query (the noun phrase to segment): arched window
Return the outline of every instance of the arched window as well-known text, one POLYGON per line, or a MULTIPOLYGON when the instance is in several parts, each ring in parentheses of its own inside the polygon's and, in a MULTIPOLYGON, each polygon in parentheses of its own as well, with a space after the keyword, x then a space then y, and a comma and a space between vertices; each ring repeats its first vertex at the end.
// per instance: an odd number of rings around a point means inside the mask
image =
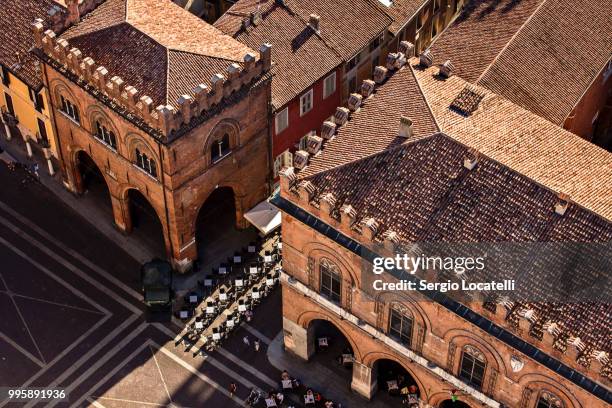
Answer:
POLYGON ((536 408, 562 408, 564 404, 562 402, 559 398, 549 392, 543 391, 540 395, 537 402, 536 408))
POLYGON ((61 94, 60 99, 61 104, 60 111, 62 112, 78 123, 80 123, 80 118, 78 108, 71 102, 62 95, 61 94))
POLYGON ((156 163, 153 159, 148 157, 146 153, 142 153, 138 148, 135 151, 136 161, 136 165, 152 176, 157 177, 156 163))
POLYGON ((486 366, 486 360, 483 354, 473 346, 467 345, 463 348, 460 368, 459 377, 467 382, 476 388, 482 388, 486 366))
POLYGON ((106 128, 105 126, 100 123, 100 121, 96 121, 96 132, 94 136, 98 139, 102 141, 116 151, 117 147, 116 137, 114 133, 106 128))
POLYGON ((389 318, 389 335, 404 344, 410 347, 412 340, 412 334, 414 323, 413 317, 409 310, 402 305, 395 303, 391 307, 389 318))
POLYGON ((225 133, 221 138, 213 142, 211 146, 211 162, 214 163, 218 161, 227 155, 230 151, 230 137, 228 133, 225 133))
POLYGON ((341 276, 336 266, 325 259, 322 259, 319 266, 320 276, 320 292, 322 295, 335 302, 340 302, 341 298, 341 276))

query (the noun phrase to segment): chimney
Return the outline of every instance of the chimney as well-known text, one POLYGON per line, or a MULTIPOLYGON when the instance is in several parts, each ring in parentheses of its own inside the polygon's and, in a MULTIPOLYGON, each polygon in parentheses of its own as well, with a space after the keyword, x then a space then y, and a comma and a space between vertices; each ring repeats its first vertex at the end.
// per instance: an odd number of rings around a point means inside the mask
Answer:
POLYGON ((569 205, 570 199, 569 195, 563 193, 559 193, 557 197, 558 197, 558 201, 555 205, 555 213, 561 216, 564 215, 569 205))
POLYGON ((419 58, 419 62, 421 66, 426 68, 430 67, 433 63, 433 59, 434 59, 433 55, 429 49, 427 49, 421 54, 419 58))
POLYGON ((473 149, 469 149, 467 154, 464 159, 464 167, 469 170, 473 170, 476 166, 478 162, 478 153, 477 151, 473 149))
POLYGON ((78 0, 65 0, 66 8, 67 6, 68 14, 67 23, 68 25, 73 24, 80 22, 80 13, 79 9, 78 0))
POLYGON ((400 119, 399 134, 399 136, 404 138, 408 138, 412 137, 413 133, 413 123, 411 119, 406 116, 402 115, 400 119))
POLYGON ((250 13, 250 20, 253 25, 256 26, 261 22, 261 12, 258 8, 256 11, 250 13))
POLYGON ((315 14, 311 14, 309 18, 309 25, 316 33, 320 33, 320 16, 315 14))
POLYGON ((447 60, 440 66, 439 71, 439 75, 444 78, 450 78, 452 75, 454 68, 454 67, 450 60, 447 60))

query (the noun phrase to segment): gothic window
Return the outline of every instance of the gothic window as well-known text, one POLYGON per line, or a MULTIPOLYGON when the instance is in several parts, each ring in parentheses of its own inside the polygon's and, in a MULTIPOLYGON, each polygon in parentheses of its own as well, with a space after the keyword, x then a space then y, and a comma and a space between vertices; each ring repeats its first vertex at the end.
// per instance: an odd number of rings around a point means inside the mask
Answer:
POLYGON ((115 150, 117 149, 117 143, 115 134, 97 120, 96 123, 96 131, 94 135, 96 138, 102 141, 111 148, 115 150))
POLYGON ((340 302, 341 298, 341 276, 337 267, 328 261, 324 259, 320 263, 319 269, 320 273, 320 292, 322 295, 335 302, 340 302))
POLYGON ((62 112, 78 123, 80 123, 80 118, 78 108, 71 102, 63 96, 60 96, 60 100, 61 104, 60 111, 62 112))
POLYGON ((157 173, 156 164, 153 159, 148 157, 146 153, 142 153, 138 148, 135 151, 136 161, 136 165, 152 176, 157 178, 157 173))
POLYGON ((559 398, 554 395, 545 391, 540 394, 537 403, 536 408, 563 408, 563 403, 559 398))
POLYGON ((389 318, 389 335, 404 344, 410 346, 412 342, 412 336, 414 321, 411 312, 401 305, 395 303, 391 308, 389 318))
POLYGON ((473 346, 467 345, 463 348, 460 368, 459 377, 467 382, 476 388, 482 388, 486 365, 486 360, 483 354, 473 346))
POLYGON ((227 155, 230 151, 230 137, 228 133, 225 133, 221 138, 213 142, 211 146, 211 162, 214 163, 218 161, 227 155))

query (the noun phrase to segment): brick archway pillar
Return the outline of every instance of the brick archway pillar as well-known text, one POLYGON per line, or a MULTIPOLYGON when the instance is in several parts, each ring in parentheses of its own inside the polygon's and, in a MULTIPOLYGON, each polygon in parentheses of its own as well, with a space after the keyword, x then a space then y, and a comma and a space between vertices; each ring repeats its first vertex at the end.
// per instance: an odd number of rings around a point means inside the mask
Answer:
POLYGON ((123 198, 115 196, 111 194, 111 199, 113 212, 114 222, 115 226, 121 231, 125 233, 130 233, 133 228, 132 219, 130 209, 129 199, 127 195, 123 198))
POLYGON ((315 352, 314 341, 314 326, 310 324, 308 328, 305 328, 289 319, 283 317, 283 328, 285 349, 291 352, 307 362, 315 352))
POLYGON ((353 364, 353 368, 351 385, 351 389, 355 392, 368 400, 371 400, 377 391, 377 378, 375 370, 373 368, 356 361, 353 364))

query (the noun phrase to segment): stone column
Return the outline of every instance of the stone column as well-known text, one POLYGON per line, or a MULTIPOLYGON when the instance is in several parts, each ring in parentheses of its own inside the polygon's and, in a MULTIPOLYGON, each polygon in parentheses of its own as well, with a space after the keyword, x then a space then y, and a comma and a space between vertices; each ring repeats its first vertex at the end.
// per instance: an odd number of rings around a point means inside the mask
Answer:
POLYGON ((11 130, 7 122, 4 118, 4 115, 0 113, 0 118, 4 127, 5 132, 7 140, 9 141, 12 139, 12 135, 11 130))
POLYGON ((43 150, 44 156, 47 162, 48 167, 48 171, 51 176, 55 176, 55 171, 51 158, 51 152, 49 147, 43 147, 43 150))
POLYGON ((353 364, 353 371, 352 376, 351 389, 368 400, 371 400, 377 390, 377 383, 376 374, 371 368, 356 361, 353 364))
POLYGON ((32 158, 33 154, 32 149, 29 138, 27 137, 26 133, 22 131, 22 135, 25 145, 26 145, 27 155, 28 158, 32 158))
POLYGON ((314 344, 314 331, 311 325, 310 329, 306 329, 289 319, 283 317, 284 344, 286 350, 290 351, 299 357, 306 361, 308 361, 315 351, 314 344))
POLYGON ((111 194, 111 198, 114 220, 115 226, 121 231, 125 233, 130 233, 132 230, 132 223, 130 211, 129 206, 129 200, 127 197, 124 199, 118 198, 111 194))

